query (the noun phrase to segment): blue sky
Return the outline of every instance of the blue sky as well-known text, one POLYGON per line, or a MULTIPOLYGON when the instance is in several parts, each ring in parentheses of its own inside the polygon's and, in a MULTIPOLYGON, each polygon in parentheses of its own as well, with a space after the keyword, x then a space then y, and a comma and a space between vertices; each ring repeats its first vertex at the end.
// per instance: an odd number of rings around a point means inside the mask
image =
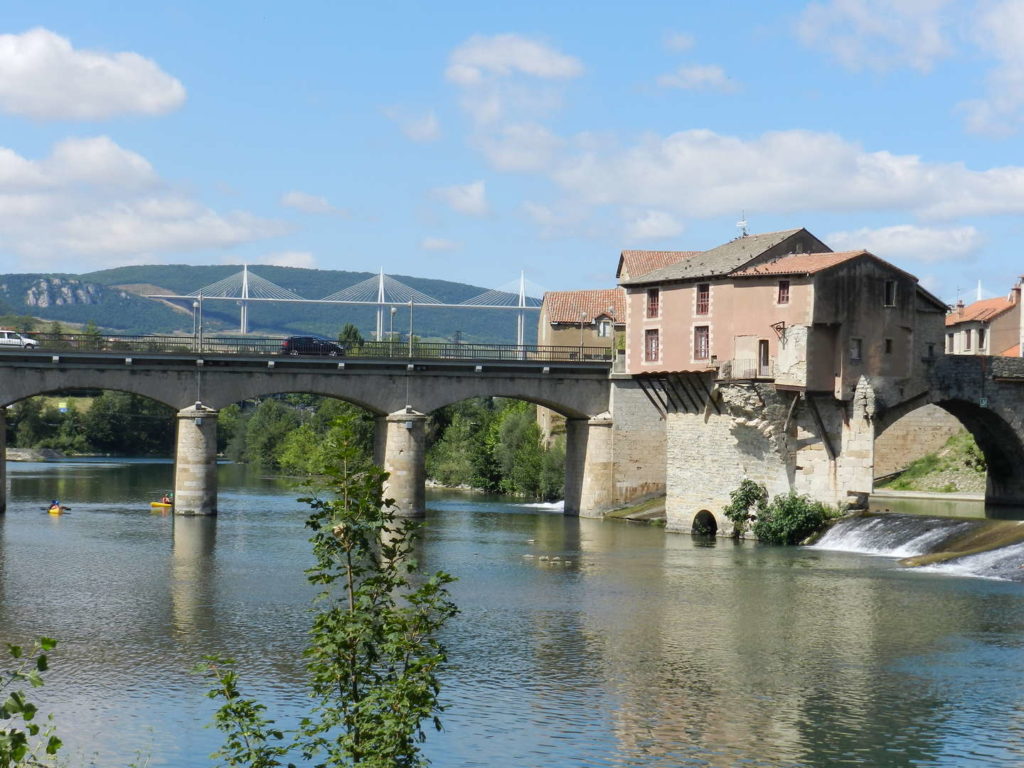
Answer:
POLYGON ((621 249, 707 249, 735 237, 741 215, 755 233, 804 226, 838 250, 863 247, 913 273, 944 299, 973 298, 980 279, 985 296, 1005 294, 1024 268, 1021 245, 1024 207, 1024 0, 821 0, 817 2, 400 2, 170 2, 158 3, 7 1, 0 26, 0 272, 81 271, 139 263, 266 263, 435 277, 497 288, 517 280, 521 269, 532 284, 548 290, 611 287, 621 249))

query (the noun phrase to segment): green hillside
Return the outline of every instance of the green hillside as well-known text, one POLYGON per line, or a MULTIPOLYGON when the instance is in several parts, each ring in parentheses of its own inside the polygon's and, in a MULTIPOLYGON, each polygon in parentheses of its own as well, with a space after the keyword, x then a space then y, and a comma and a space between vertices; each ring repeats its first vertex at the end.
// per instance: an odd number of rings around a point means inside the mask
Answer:
MULTIPOLYGON (((127 333, 192 333, 192 300, 163 301, 146 298, 147 293, 187 294, 240 272, 241 266, 152 265, 123 267, 76 275, 15 274, 0 276, 0 313, 29 315, 47 320, 84 324, 90 320, 106 330, 127 333)), ((285 335, 298 332, 315 332, 333 337, 345 323, 354 323, 368 339, 376 327, 376 307, 352 305, 276 304, 253 302, 249 303, 249 329, 252 334, 285 335)), ((515 343, 516 315, 515 311, 435 308, 417 304, 414 309, 413 331, 419 338, 451 339, 458 331, 464 341, 515 343)), ((371 273, 255 265, 249 272, 305 298, 319 299, 373 277, 371 273)), ((487 289, 466 284, 407 276, 395 276, 399 281, 444 303, 458 303, 484 293, 487 289)), ((239 328, 239 309, 235 301, 207 299, 203 305, 204 325, 208 332, 235 331, 239 328)), ((385 317, 385 333, 392 327, 396 334, 409 332, 409 306, 398 304, 396 314, 385 317)), ((526 314, 527 343, 536 340, 536 311, 526 314)))

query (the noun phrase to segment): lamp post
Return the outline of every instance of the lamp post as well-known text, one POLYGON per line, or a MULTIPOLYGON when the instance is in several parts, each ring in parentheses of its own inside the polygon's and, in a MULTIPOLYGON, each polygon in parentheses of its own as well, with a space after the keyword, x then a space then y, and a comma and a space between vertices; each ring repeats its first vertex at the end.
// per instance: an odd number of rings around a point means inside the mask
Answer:
POLYGON ((193 346, 195 351, 198 351, 198 343, 197 328, 198 330, 197 316, 198 310, 200 305, 198 301, 193 301, 192 305, 193 311, 193 346))
POLYGON ((580 350, 579 357, 581 361, 583 358, 584 334, 584 324, 586 320, 588 315, 586 311, 581 310, 580 315, 580 350))
POLYGON ((197 352, 201 354, 203 350, 203 313, 202 309, 203 305, 203 297, 201 291, 198 296, 197 308, 198 314, 198 332, 197 330, 198 347, 197 352))
POLYGON ((393 328, 395 315, 397 312, 397 308, 393 306, 390 309, 390 313, 389 336, 388 334, 389 342, 389 358, 391 355, 391 350, 393 346, 393 336, 394 332, 393 328))
POLYGON ((413 300, 409 300, 409 329, 408 352, 410 359, 413 355, 413 309, 414 307, 413 300))

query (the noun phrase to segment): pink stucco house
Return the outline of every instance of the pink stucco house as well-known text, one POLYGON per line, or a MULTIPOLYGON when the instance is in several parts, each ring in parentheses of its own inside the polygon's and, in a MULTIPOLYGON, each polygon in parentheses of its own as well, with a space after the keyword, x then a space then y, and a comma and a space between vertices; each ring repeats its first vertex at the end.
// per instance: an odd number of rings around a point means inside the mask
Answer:
POLYGON ((744 236, 707 251, 623 251, 616 276, 626 293, 626 370, 631 374, 715 371, 719 380, 758 379, 774 381, 777 387, 832 392, 837 399, 850 399, 861 376, 903 378, 913 375, 913 367, 941 352, 946 305, 919 286, 915 277, 864 250, 835 252, 804 228, 744 236))

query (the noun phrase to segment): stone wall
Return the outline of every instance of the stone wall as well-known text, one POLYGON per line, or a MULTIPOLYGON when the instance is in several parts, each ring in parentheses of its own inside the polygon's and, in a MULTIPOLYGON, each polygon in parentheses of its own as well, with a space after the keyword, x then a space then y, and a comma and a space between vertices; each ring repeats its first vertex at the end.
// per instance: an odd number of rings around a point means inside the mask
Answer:
POLYGON ((844 403, 827 396, 812 396, 811 400, 794 392, 777 391, 772 384, 750 383, 719 386, 716 398, 717 410, 709 407, 703 414, 671 413, 667 415, 667 477, 666 506, 667 528, 689 533, 695 516, 705 509, 716 517, 719 533, 730 533, 731 525, 721 512, 729 502, 729 494, 746 478, 764 485, 771 497, 793 491, 833 505, 847 501, 851 493, 870 493, 874 430, 870 418, 873 409, 872 390, 863 379, 851 403, 844 403))
POLYGON ((636 382, 631 377, 613 378, 611 385, 611 411, 613 422, 613 499, 616 504, 626 504, 664 493, 666 486, 666 423, 636 382))
POLYGON ((901 418, 882 432, 875 440, 874 477, 880 477, 904 469, 915 460, 940 449, 950 437, 964 428, 960 421, 937 405, 925 405, 901 418))

